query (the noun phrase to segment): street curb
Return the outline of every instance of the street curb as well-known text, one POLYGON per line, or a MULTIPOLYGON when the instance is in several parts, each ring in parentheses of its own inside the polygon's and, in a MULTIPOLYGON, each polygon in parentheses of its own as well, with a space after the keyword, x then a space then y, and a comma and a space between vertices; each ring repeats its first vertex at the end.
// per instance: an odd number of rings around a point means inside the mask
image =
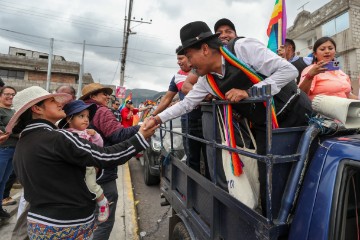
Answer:
POLYGON ((132 239, 137 240, 139 240, 139 236, 138 231, 139 231, 137 219, 137 212, 135 204, 134 196, 133 191, 131 179, 131 175, 128 161, 127 163, 123 164, 124 168, 123 182, 126 189, 127 194, 127 198, 129 205, 128 207, 130 208, 129 211, 133 214, 129 215, 131 216, 132 231, 131 236, 132 234, 132 239))

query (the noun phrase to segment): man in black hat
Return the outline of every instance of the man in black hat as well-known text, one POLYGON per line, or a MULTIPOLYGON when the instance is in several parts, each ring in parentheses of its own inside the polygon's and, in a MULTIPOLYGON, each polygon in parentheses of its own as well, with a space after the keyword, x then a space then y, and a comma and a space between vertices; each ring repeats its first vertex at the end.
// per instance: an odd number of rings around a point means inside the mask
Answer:
MULTIPOLYGON (((214 26, 214 30, 216 34, 219 34, 219 38, 224 45, 226 45, 233 39, 237 38, 236 30, 234 25, 229 19, 223 18, 217 21, 214 26)), ((214 135, 213 130, 213 114, 211 106, 201 106, 202 115, 202 119, 203 137, 207 140, 211 141, 214 135)), ((216 152, 217 174, 217 183, 222 189, 227 190, 227 183, 226 179, 225 174, 222 167, 222 150, 218 148, 216 152)), ((214 152, 212 146, 208 145, 207 144, 206 149, 207 161, 210 175, 213 176, 213 168, 215 159, 214 152)), ((192 77, 186 79, 181 89, 182 92, 186 94, 191 90, 198 80, 198 76, 197 78, 192 77)), ((215 97, 210 94, 208 94, 205 100, 209 100, 215 97)), ((220 135, 219 131, 216 136, 218 137, 218 142, 221 143, 220 135)))
POLYGON ((237 37, 237 35, 236 30, 234 25, 229 19, 223 18, 216 22, 214 26, 214 30, 216 34, 220 34, 219 37, 219 38, 225 46, 229 41, 237 37))
MULTIPOLYGON (((246 38, 238 39, 232 46, 228 46, 229 51, 224 50, 221 42, 218 38, 219 34, 213 34, 205 22, 196 21, 185 25, 180 31, 180 36, 183 47, 181 51, 187 56, 193 68, 200 77, 197 83, 182 101, 161 113, 152 120, 148 122, 147 127, 153 124, 164 122, 181 115, 192 109, 200 103, 208 93, 215 95, 214 85, 210 85, 210 80, 213 79, 219 91, 224 95, 225 99, 232 102, 236 102, 249 97, 248 89, 254 86, 259 88, 265 85, 271 85, 271 93, 274 97, 275 106, 277 114, 277 119, 280 127, 290 127, 306 125, 307 121, 306 114, 311 115, 312 110, 310 101, 304 93, 300 91, 293 80, 297 77, 297 69, 284 59, 274 53, 256 39, 246 38), (242 70, 232 65, 226 60, 230 53, 227 52, 231 52, 237 59, 260 75, 264 76, 264 80, 257 83, 253 83, 246 70, 242 70)), ((251 121, 255 135, 258 154, 265 154, 266 150, 265 124, 266 120, 265 108, 263 103, 251 103, 247 104, 239 104, 233 105, 233 111, 241 115, 251 121)), ((265 197, 265 166, 259 163, 259 171, 262 197, 265 197)))

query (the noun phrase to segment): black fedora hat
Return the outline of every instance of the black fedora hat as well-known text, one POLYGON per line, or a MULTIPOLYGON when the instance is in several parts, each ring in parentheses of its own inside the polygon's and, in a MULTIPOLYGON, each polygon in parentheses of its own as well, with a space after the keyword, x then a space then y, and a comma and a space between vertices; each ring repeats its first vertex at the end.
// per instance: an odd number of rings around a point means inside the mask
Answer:
POLYGON ((182 48, 178 50, 177 54, 184 54, 184 50, 200 42, 204 42, 206 40, 219 36, 219 34, 213 34, 208 26, 205 22, 200 21, 196 21, 187 24, 180 29, 180 37, 182 45, 182 48))

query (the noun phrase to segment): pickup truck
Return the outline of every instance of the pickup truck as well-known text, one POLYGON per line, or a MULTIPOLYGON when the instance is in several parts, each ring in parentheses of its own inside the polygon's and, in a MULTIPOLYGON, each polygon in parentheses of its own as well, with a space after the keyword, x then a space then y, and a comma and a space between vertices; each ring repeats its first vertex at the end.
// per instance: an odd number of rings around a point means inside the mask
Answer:
MULTIPOLYGON (((182 142, 182 136, 178 135, 173 136, 170 139, 170 132, 164 131, 157 129, 155 133, 149 140, 150 147, 144 150, 142 158, 140 158, 140 162, 143 167, 143 173, 144 183, 148 186, 157 185, 160 181, 160 164, 162 156, 161 151, 162 146, 166 152, 171 148, 173 153, 182 160, 185 155, 182 142)), ((169 123, 162 124, 163 129, 170 129, 170 124, 172 131, 181 133, 181 125, 180 118, 178 118, 169 123)))
MULTIPOLYGON (((310 118, 309 126, 290 128, 271 129, 270 110, 267 106, 267 148, 266 155, 259 155, 237 149, 232 150, 260 161, 265 162, 267 167, 266 195, 266 217, 257 211, 248 207, 233 197, 229 193, 187 166, 169 151, 163 150, 163 162, 161 166, 161 187, 162 195, 165 199, 162 205, 171 205, 172 209, 169 224, 169 239, 173 240, 182 239, 226 240, 239 239, 317 239, 359 239, 360 235, 359 213, 360 203, 360 140, 359 129, 346 129, 340 123, 327 118, 317 117, 310 118)), ((241 103, 263 101, 270 107, 271 97, 264 88, 241 103)), ((214 140, 210 141, 199 139, 215 148, 229 149, 229 147, 219 144, 214 140)), ((215 105, 228 103, 223 101, 214 101, 212 104, 215 111, 215 105)))

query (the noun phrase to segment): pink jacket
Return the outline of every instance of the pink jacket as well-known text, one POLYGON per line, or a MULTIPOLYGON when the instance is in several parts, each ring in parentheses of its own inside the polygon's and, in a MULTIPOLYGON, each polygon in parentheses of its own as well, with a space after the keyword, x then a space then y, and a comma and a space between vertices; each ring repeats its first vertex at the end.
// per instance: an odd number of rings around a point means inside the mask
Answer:
POLYGON ((76 133, 80 136, 79 137, 87 140, 101 147, 104 145, 103 140, 99 133, 96 132, 96 134, 92 136, 93 135, 88 134, 86 130, 81 131, 73 128, 69 128, 65 130, 75 133, 76 133))

